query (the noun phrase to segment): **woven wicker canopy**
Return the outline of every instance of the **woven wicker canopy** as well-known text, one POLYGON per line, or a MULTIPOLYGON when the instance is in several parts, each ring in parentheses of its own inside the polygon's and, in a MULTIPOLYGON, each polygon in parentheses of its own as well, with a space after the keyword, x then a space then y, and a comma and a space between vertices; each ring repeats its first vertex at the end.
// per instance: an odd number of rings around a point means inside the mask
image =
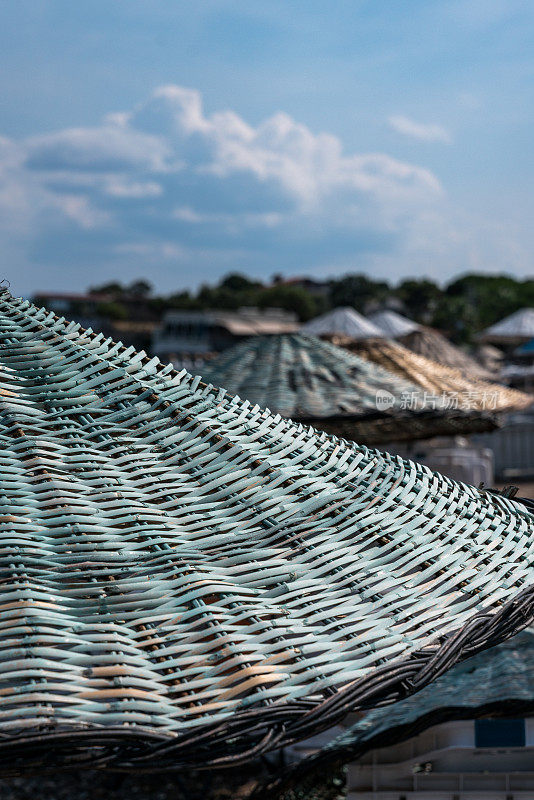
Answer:
POLYGON ((510 715, 534 711, 534 630, 528 629, 502 644, 476 656, 458 665, 417 694, 385 709, 375 709, 347 730, 346 734, 331 746, 334 751, 338 747, 347 747, 359 752, 405 739, 429 727, 450 719, 471 718, 489 714, 510 715))
POLYGON ((70 765, 146 769, 236 764, 336 723, 347 711, 397 699, 421 688, 457 661, 513 633, 531 618, 534 607, 534 517, 526 507, 454 482, 414 463, 321 435, 204 385, 199 380, 4 293, 0 298, 0 474, 2 482, 1 598, 0 772, 70 765))
POLYGON ((224 352, 214 360, 206 363, 202 371, 203 377, 217 386, 222 386, 232 393, 284 416, 296 419, 326 419, 334 417, 363 417, 377 415, 377 392, 386 391, 398 399, 417 390, 414 384, 341 348, 312 336, 294 334, 286 335, 252 337, 224 352))
POLYGON ((490 416, 478 413, 452 412, 440 397, 429 409, 424 406, 424 395, 416 384, 343 349, 315 337, 294 334, 250 338, 228 350, 204 366, 202 373, 204 378, 238 396, 288 418, 310 422, 323 430, 367 444, 374 444, 394 439, 417 439, 440 434, 468 432, 491 429, 496 426, 490 416), (376 402, 381 395, 391 400, 393 405, 383 408, 376 402))
POLYGON ((424 391, 437 396, 442 395, 457 399, 457 408, 502 411, 522 410, 532 405, 534 399, 531 395, 488 381, 465 377, 462 371, 444 366, 411 351, 399 344, 389 340, 375 339, 358 342, 346 340, 337 340, 356 354, 416 384, 424 391))

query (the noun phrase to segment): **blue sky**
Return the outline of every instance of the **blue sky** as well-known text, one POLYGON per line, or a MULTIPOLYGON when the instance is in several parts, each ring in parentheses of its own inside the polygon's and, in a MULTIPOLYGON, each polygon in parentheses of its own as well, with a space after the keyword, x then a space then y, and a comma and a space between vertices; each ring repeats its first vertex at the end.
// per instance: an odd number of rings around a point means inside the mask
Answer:
POLYGON ((360 270, 379 277, 429 276, 441 282, 467 270, 506 271, 523 277, 533 273, 533 150, 534 6, 526 0, 383 1, 281 2, 134 0, 4 0, 0 7, 0 232, 1 272, 18 294, 40 289, 75 290, 110 279, 131 280, 147 275, 161 291, 176 290, 214 280, 233 269, 268 279, 274 273, 328 275, 360 270))

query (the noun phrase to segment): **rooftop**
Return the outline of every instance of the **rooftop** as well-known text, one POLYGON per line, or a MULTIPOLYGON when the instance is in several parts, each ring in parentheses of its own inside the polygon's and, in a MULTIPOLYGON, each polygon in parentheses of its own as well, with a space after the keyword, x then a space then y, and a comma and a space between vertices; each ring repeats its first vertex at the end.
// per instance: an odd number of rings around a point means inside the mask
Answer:
POLYGON ((408 334, 420 328, 419 324, 393 310, 387 309, 368 314, 367 319, 379 328, 385 336, 392 338, 397 338, 408 334))
POLYGON ((314 319, 304 324, 300 329, 302 333, 315 336, 324 336, 341 335, 349 337, 353 339, 359 339, 371 337, 380 337, 384 335, 380 328, 379 328, 351 307, 340 307, 314 319))
POLYGON ((523 308, 484 330, 482 334, 482 338, 492 341, 503 341, 501 342, 521 340, 527 341, 534 337, 534 308, 523 308))

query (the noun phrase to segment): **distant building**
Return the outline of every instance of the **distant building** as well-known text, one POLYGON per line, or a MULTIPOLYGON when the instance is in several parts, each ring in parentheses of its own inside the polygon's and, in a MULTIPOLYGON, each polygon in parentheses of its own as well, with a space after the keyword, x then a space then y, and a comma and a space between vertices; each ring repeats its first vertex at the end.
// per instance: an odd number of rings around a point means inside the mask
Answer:
POLYGON ((394 745, 369 752, 359 762, 349 765, 347 800, 459 800, 531 800, 534 796, 534 719, 520 717, 516 719, 489 719, 452 721, 432 727, 420 734, 394 745))
POLYGON ((38 292, 33 296, 32 300, 35 304, 44 306, 51 311, 60 316, 67 316, 78 322, 99 318, 98 308, 101 304, 110 301, 110 296, 103 294, 63 293, 55 292, 38 292))
POLYGON ((294 313, 274 308, 260 309, 252 307, 247 307, 234 311, 218 310, 200 311, 169 311, 164 315, 161 325, 155 329, 152 341, 152 353, 163 360, 186 366, 199 360, 200 362, 248 337, 263 334, 291 333, 298 329, 298 318, 294 313))
POLYGON ((111 294, 97 293, 79 293, 37 292, 31 300, 37 305, 43 306, 59 316, 64 316, 78 323, 84 328, 88 328, 140 349, 149 350, 153 331, 157 323, 155 316, 144 298, 123 296, 118 299, 111 294), (123 312, 123 319, 112 313, 114 306, 123 312))

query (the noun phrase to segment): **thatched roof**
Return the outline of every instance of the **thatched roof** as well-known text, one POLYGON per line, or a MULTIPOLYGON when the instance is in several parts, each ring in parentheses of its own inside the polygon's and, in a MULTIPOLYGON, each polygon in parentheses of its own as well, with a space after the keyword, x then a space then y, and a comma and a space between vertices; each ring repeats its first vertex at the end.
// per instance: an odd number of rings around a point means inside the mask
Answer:
POLYGON ((234 765, 333 725, 349 711, 406 696, 469 655, 510 635, 534 614, 534 515, 509 499, 489 496, 402 459, 331 438, 231 397, 193 377, 4 293, 0 298, 0 475, 2 482, 1 611, 0 773, 71 766, 137 770, 234 765))
POLYGON ((477 360, 490 374, 494 376, 498 374, 502 367, 504 359, 504 355, 503 351, 493 345, 481 343, 476 348, 476 356, 477 360))
POLYGON ((480 337, 484 340, 503 344, 525 342, 534 337, 534 308, 522 308, 507 317, 484 330, 480 337))
POLYGON ((386 337, 395 339, 409 334, 419 329, 420 325, 414 321, 390 309, 375 312, 368 315, 366 318, 379 328, 386 337))
POLYGON ((402 336, 398 337, 398 341, 414 353, 421 355, 443 366, 450 367, 461 372, 464 376, 469 378, 474 377, 478 379, 491 380, 492 374, 480 363, 463 350, 453 344, 439 332, 431 328, 420 326, 418 329, 402 336))
POLYGON ((533 401, 532 396, 493 382, 466 378, 459 370, 444 366, 422 356, 416 354, 399 344, 388 340, 368 340, 364 342, 353 342, 346 340, 345 344, 353 352, 416 384, 425 392, 432 396, 446 396, 456 400, 457 408, 502 411, 522 410, 529 407, 533 401))
POLYGON ((351 307, 340 307, 306 323, 300 329, 302 334, 317 336, 332 335, 345 336, 356 340, 383 336, 382 330, 351 307))
POLYGON ((202 374, 206 381, 225 388, 231 393, 285 417, 310 422, 320 428, 366 444, 390 441, 394 438, 414 439, 443 434, 492 429, 494 422, 477 414, 455 414, 442 403, 431 409, 424 409, 423 397, 417 385, 343 349, 315 337, 294 334, 250 338, 228 350, 204 366, 202 374), (383 409, 377 402, 381 394, 391 400, 392 405, 383 409), (405 412, 406 398, 414 398, 413 405, 405 412))

